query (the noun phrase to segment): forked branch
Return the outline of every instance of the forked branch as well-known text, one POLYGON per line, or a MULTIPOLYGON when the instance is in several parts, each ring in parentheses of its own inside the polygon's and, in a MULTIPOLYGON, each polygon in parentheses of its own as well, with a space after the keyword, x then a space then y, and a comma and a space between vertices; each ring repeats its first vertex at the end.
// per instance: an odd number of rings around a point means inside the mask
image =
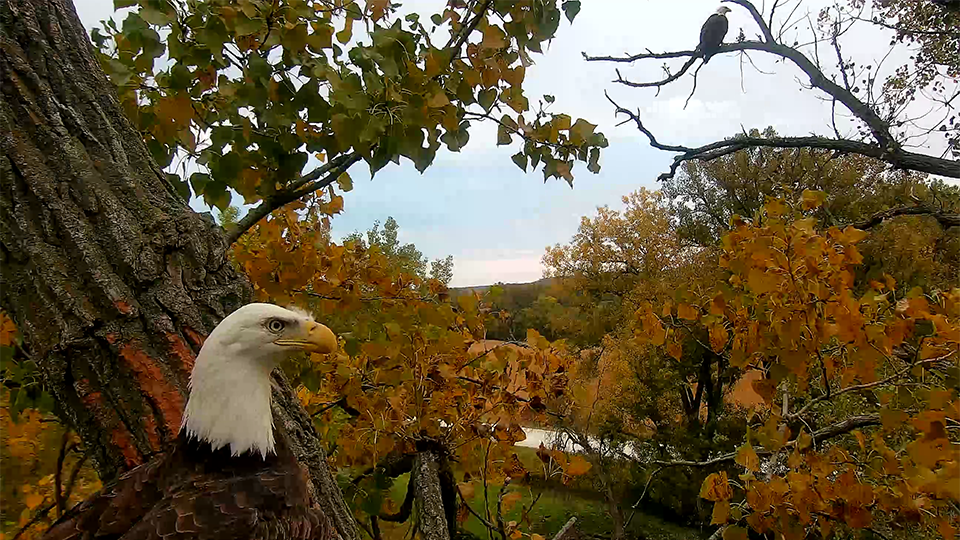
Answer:
MULTIPOLYGON (((817 148, 863 155, 887 162, 895 168, 922 172, 960 179, 960 162, 905 150, 891 133, 890 122, 882 117, 874 107, 860 99, 847 87, 837 84, 798 48, 785 45, 776 40, 769 25, 753 3, 748 0, 723 0, 743 7, 749 12, 762 33, 761 40, 747 40, 722 44, 716 54, 755 51, 769 54, 790 62, 805 73, 809 80, 809 85, 827 94, 833 102, 839 102, 867 126, 872 138, 870 142, 848 139, 817 136, 765 138, 742 136, 695 147, 661 144, 643 124, 639 115, 611 101, 615 105, 617 114, 626 114, 647 137, 654 148, 678 153, 668 172, 659 176, 661 180, 673 177, 681 163, 692 160, 708 161, 743 149, 756 147, 793 148, 817 148)), ((614 82, 632 87, 660 87, 675 81, 688 71, 700 54, 698 49, 655 53, 649 50, 645 53, 620 56, 591 56, 584 53, 585 60, 624 63, 653 59, 687 58, 686 62, 678 72, 656 81, 631 81, 619 75, 614 82)))

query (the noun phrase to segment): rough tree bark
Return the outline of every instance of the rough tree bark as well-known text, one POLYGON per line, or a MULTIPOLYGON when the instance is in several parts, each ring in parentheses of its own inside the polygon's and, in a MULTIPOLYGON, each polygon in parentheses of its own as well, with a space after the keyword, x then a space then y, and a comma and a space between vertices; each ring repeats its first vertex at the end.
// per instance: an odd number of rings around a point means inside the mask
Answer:
POLYGON ((428 451, 418 453, 415 464, 413 474, 417 475, 417 481, 415 487, 415 495, 419 510, 419 530, 425 540, 450 540, 450 534, 440 486, 440 461, 435 452, 428 451))
MULTIPOLYGON (((50 392, 57 402, 59 415, 77 430, 103 479, 107 481, 163 449, 179 430, 189 374, 204 337, 226 315, 251 299, 251 285, 226 260, 227 243, 220 227, 190 209, 175 192, 122 111, 114 91, 93 55, 91 44, 69 0, 0 0, 0 215, 0 264, 3 278, 0 306, 14 318, 50 392)), ((277 374, 275 393, 277 425, 289 436, 301 460, 309 468, 321 503, 345 539, 358 538, 355 524, 329 471, 314 429, 287 382, 277 374)))

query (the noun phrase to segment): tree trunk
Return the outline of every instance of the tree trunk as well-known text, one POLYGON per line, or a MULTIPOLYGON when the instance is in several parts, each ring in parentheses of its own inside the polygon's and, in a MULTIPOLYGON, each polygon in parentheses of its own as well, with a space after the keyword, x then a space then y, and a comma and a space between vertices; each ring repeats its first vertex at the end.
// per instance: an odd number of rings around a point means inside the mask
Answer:
POLYGON ((441 466, 437 454, 431 451, 426 451, 418 453, 413 472, 417 477, 415 488, 415 495, 419 511, 418 516, 418 526, 424 540, 450 540, 450 534, 441 490, 440 473, 441 466))
MULTIPOLYGON (((114 90, 99 66, 80 21, 69 0, 0 0, 0 215, 0 261, 3 283, 0 306, 14 318, 61 416, 79 434, 105 482, 163 449, 179 430, 189 374, 204 337, 225 316, 251 299, 250 283, 226 260, 227 245, 220 227, 190 209, 177 194, 122 111, 114 90)), ((287 382, 279 375, 275 393, 277 426, 288 435, 302 462, 309 467, 320 502, 346 540, 357 538, 356 527, 331 476, 313 426, 287 382)))

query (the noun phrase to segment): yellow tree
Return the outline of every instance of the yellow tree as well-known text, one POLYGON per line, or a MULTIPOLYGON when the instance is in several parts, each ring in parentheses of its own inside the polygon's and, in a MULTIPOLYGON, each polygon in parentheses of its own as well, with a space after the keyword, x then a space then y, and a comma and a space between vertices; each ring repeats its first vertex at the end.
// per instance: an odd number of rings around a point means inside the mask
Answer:
MULTIPOLYGON (((503 522, 502 511, 518 498, 520 488, 507 486, 530 475, 516 456, 513 445, 526 437, 520 425, 547 423, 547 415, 563 410, 573 358, 561 343, 552 344, 532 331, 523 343, 484 348, 484 310, 477 295, 462 295, 451 304, 443 281, 412 271, 407 261, 383 252, 379 246, 348 237, 341 245, 330 240, 324 225, 325 213, 335 209, 320 201, 303 208, 290 207, 269 217, 240 238, 233 251, 234 261, 249 275, 259 298, 276 302, 293 302, 307 307, 341 336, 342 351, 285 366, 335 465, 350 478, 345 493, 367 530, 375 537, 383 522, 409 522, 415 500, 422 512, 433 504, 424 488, 432 483, 439 485, 438 510, 445 514, 451 535, 472 513, 502 538, 521 534, 516 523, 503 522), (468 507, 476 483, 483 487, 503 485, 494 510, 468 507), (392 501, 386 496, 394 478, 411 472, 404 500, 392 501), (434 463, 432 477, 423 464, 434 463)), ((543 468, 544 475, 579 475, 586 471, 584 460, 553 453, 543 468)))
POLYGON ((855 295, 855 269, 863 260, 856 246, 868 234, 852 227, 819 230, 815 219, 803 214, 816 209, 824 194, 807 191, 795 205, 772 199, 754 221, 737 220, 733 230, 724 237, 721 265, 729 271, 728 284, 672 308, 648 306, 638 312, 642 325, 637 337, 655 347, 679 348, 678 359, 690 352, 682 343, 694 323, 708 328, 709 340, 701 343, 734 367, 761 374, 752 385, 768 405, 750 421, 750 429, 737 451, 700 460, 673 459, 655 462, 662 469, 675 467, 720 468, 735 463, 742 473, 735 479, 722 470, 705 479, 700 496, 715 503, 712 522, 724 526, 723 538, 746 538, 745 526, 759 533, 773 530, 788 538, 802 538, 813 529, 826 536, 833 530, 934 531, 951 539, 958 524, 956 505, 960 497, 960 453, 957 448, 958 396, 954 378, 960 356, 960 289, 925 292, 917 288, 901 297, 892 278, 873 282, 863 295, 855 295))
MULTIPOLYGON (((17 323, 44 387, 55 400, 60 417, 79 433, 102 479, 109 480, 166 447, 178 432, 190 369, 205 336, 227 314, 254 297, 250 281, 227 263, 227 249, 241 234, 276 209, 313 195, 333 209, 352 183, 346 169, 362 160, 374 173, 405 158, 423 171, 441 149, 457 152, 469 141, 471 127, 482 120, 497 123, 497 144, 517 144, 514 162, 571 183, 577 161, 596 173, 605 139, 589 122, 551 111, 552 98, 524 95, 524 79, 532 58, 579 10, 579 1, 449 2, 431 13, 399 15, 391 2, 323 0, 121 1, 127 16, 94 33, 95 52, 69 0, 13 0, 0 3, 0 88, 0 142, 2 287, 0 305, 17 323), (188 207, 190 193, 223 210, 235 192, 255 207, 226 232, 188 207)), ((288 382, 277 376, 279 425, 297 426, 290 445, 311 473, 319 502, 346 540, 359 535, 324 459, 317 435, 288 382)))

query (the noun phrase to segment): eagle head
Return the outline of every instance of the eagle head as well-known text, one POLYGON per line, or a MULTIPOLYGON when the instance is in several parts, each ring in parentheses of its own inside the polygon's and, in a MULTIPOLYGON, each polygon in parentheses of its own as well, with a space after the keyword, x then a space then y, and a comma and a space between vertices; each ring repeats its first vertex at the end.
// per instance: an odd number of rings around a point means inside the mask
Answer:
POLYGON ((716 11, 717 14, 722 15, 726 15, 726 13, 728 13, 732 11, 729 7, 725 6, 720 6, 716 11))
POLYGON ((224 319, 206 339, 196 360, 190 379, 190 392, 180 430, 188 436, 209 443, 214 451, 228 445, 233 456, 250 451, 264 456, 274 451, 273 417, 270 406, 271 383, 270 374, 280 361, 294 353, 301 351, 327 353, 337 350, 337 339, 331 330, 300 310, 263 303, 251 303, 240 308, 224 319))

